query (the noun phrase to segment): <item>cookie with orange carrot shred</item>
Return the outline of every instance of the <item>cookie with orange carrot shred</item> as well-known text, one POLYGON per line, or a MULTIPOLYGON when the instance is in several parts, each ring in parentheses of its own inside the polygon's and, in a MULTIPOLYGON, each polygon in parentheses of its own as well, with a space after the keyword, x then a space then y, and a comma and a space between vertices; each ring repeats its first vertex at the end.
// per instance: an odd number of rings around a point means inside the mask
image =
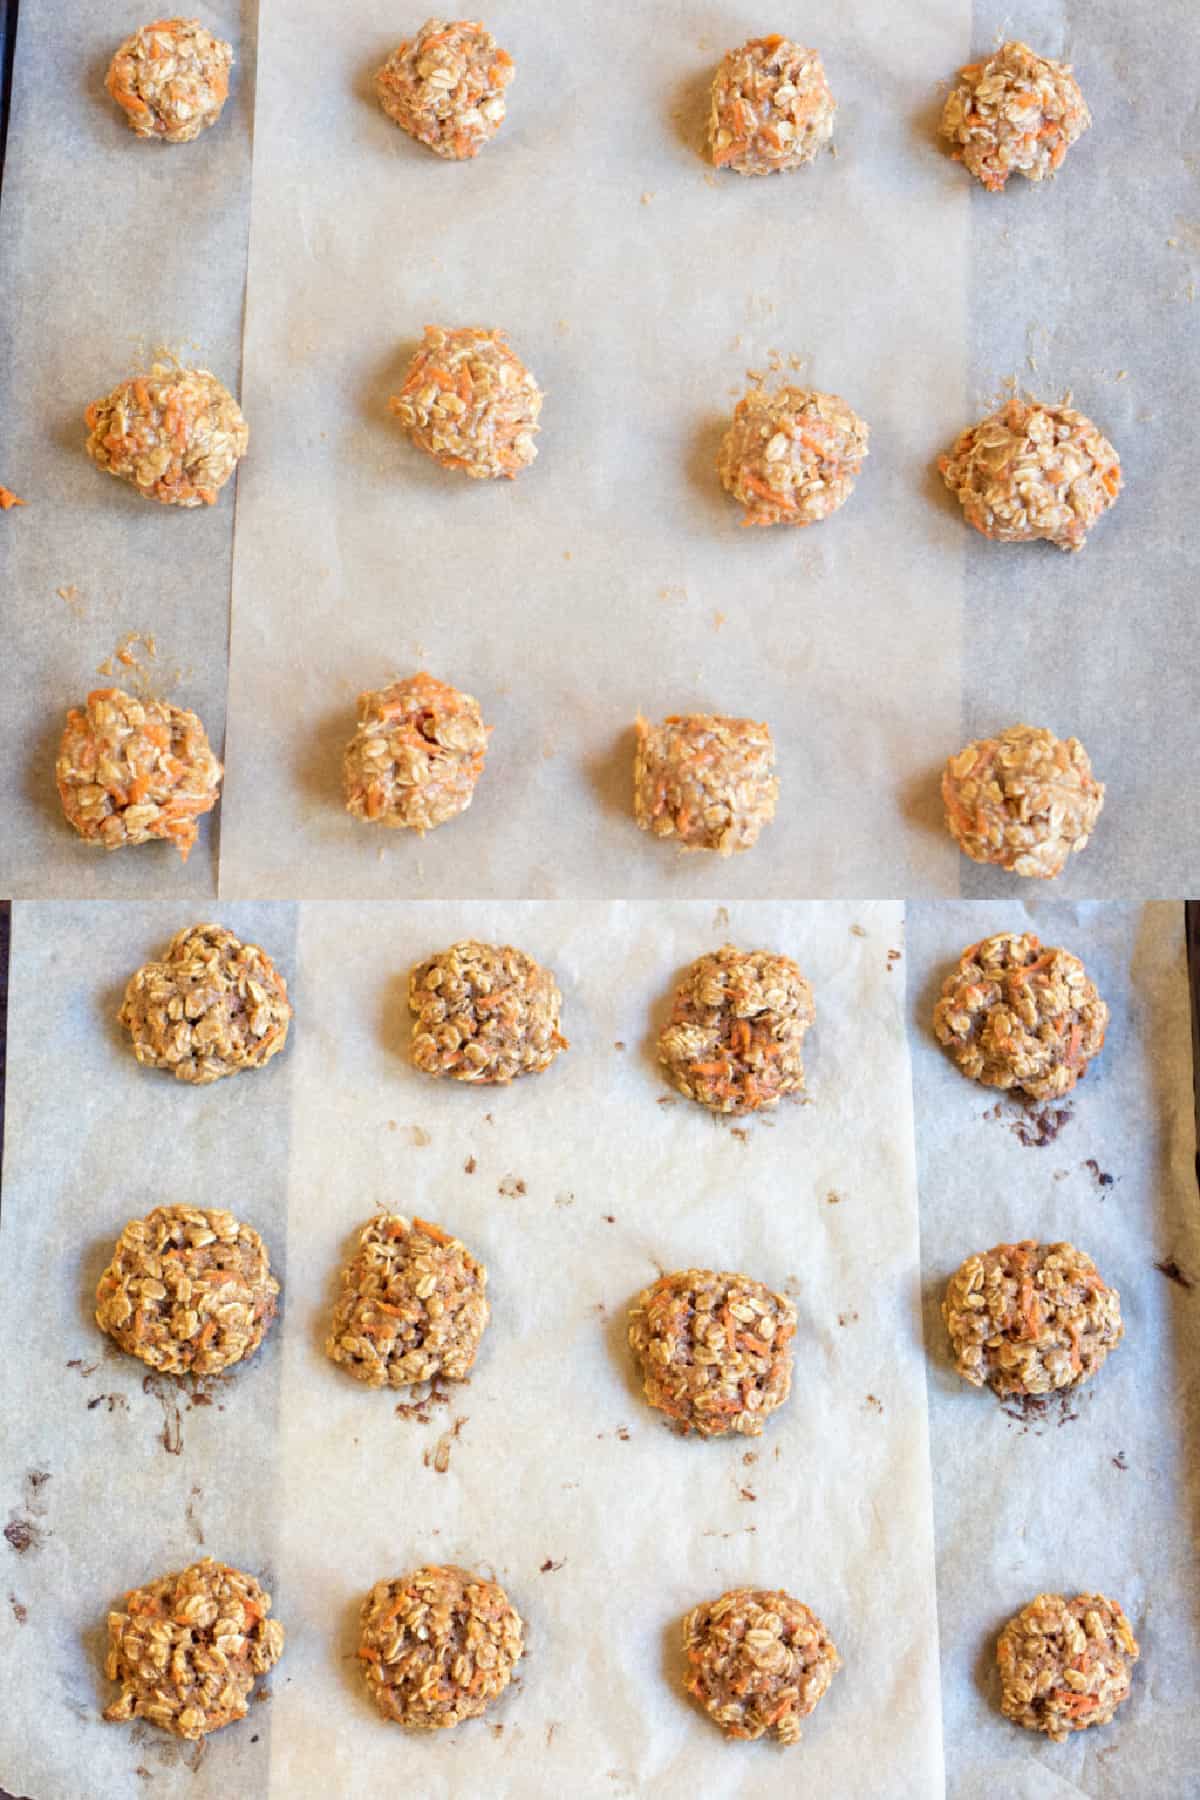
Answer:
POLYGON ((687 1662, 686 1691, 695 1698, 728 1739, 756 1740, 772 1734, 782 1746, 801 1741, 801 1721, 813 1713, 843 1663, 823 1622, 810 1608, 783 1590, 738 1588, 694 1608, 683 1621, 682 1646, 687 1662))
POLYGON ((411 1052, 414 1065, 428 1074, 478 1084, 506 1084, 518 1077, 543 1072, 568 1044, 559 1029, 562 996, 553 974, 520 949, 464 939, 412 969, 409 984, 409 1008, 413 1016, 411 1052))
POLYGON ((500 1584, 454 1565, 427 1565, 404 1576, 378 1582, 362 1604, 359 1655, 369 1695, 383 1717, 415 1730, 446 1730, 483 1713, 506 1689, 525 1650, 523 1621, 500 1584))
POLYGON ((422 835, 467 810, 484 767, 489 733, 475 698, 423 672, 359 696, 357 729, 344 754, 344 780, 347 810, 357 818, 389 828, 413 830, 422 835))
POLYGON ((1039 56, 1022 41, 1009 41, 987 58, 960 68, 956 84, 946 99, 939 130, 951 145, 951 154, 989 191, 1001 191, 1013 173, 1038 183, 1058 173, 1070 148, 1091 125, 1091 115, 1070 65, 1039 56))
POLYGON ((1039 1594, 1005 1625, 998 1638, 996 1653, 1001 1680, 1001 1710, 1008 1719, 1026 1729, 1043 1733, 1056 1742, 1065 1742, 1072 1733, 1110 1722, 1130 1691, 1133 1667, 1141 1651, 1120 1603, 1096 1592, 1079 1594, 1070 1600, 1058 1594, 1039 1594))
POLYGON ((672 838, 684 851, 709 850, 725 856, 752 848, 765 824, 773 820, 780 783, 774 773, 775 749, 769 726, 754 720, 704 714, 670 715, 659 725, 637 719, 634 782, 634 812, 639 828, 661 838, 672 838))
POLYGON ((1110 1011, 1078 958, 1061 948, 1044 948, 1032 933, 1000 933, 966 948, 945 980, 932 1017, 936 1038, 949 1050, 963 1074, 991 1088, 1018 1089, 1035 1100, 1058 1099, 1072 1090, 1103 1046, 1110 1011))
POLYGON ((88 407, 84 417, 90 433, 85 449, 99 468, 132 485, 144 498, 187 508, 212 505, 248 447, 249 429, 234 397, 210 371, 156 361, 147 375, 131 377, 88 407))
POLYGON ((1120 459, 1115 449, 1089 418, 1066 404, 1048 404, 1014 395, 997 411, 963 432, 938 463, 939 472, 962 506, 966 522, 988 539, 1006 542, 1050 541, 1064 551, 1081 552, 1091 529, 1116 500, 1123 486, 1120 459))
POLYGON ((292 1013, 284 977, 261 946, 243 942, 227 929, 210 923, 182 929, 172 938, 162 959, 145 964, 131 976, 117 1020, 130 1033, 132 1052, 140 1064, 171 1073, 178 1080, 200 1086, 251 1069, 261 1068, 285 1046, 292 1013))
POLYGON ((941 1307, 958 1375, 976 1387, 988 1386, 1002 1398, 1043 1394, 1071 1388, 1092 1378, 1124 1336, 1119 1293, 1101 1279, 1092 1258, 1068 1242, 1044 1243, 1028 1239, 1016 1244, 1003 1244, 967 1258, 951 1278, 941 1307))
POLYGON ((56 765, 56 782, 65 817, 83 839, 110 851, 158 840, 173 841, 185 863, 197 836, 197 819, 216 806, 223 772, 197 714, 163 700, 133 696, 118 689, 98 689, 89 694, 84 707, 69 710, 56 765))
POLYGON ((670 1081, 682 1094, 719 1113, 746 1113, 773 1107, 782 1097, 800 1092, 804 1087, 803 1038, 816 1017, 811 988, 797 965, 789 958, 766 951, 745 952, 727 945, 698 959, 686 971, 676 991, 670 1020, 659 1036, 658 1055, 670 1081))
POLYGON ((742 1273, 690 1269, 666 1274, 637 1296, 630 1310, 628 1339, 641 1370, 647 1404, 665 1413, 683 1434, 759 1436, 767 1416, 786 1401, 790 1392, 796 1312, 790 1300, 742 1273))
POLYGON ((208 31, 195 19, 174 18, 155 21, 136 32, 119 46, 108 69, 105 86, 124 113, 129 126, 139 137, 173 143, 191 141, 218 121, 226 100, 234 57, 231 45, 208 31))
POLYGON ((467 1380, 490 1314, 486 1296, 487 1272, 458 1239, 428 1221, 381 1213, 362 1228, 354 1255, 341 1272, 341 1287, 325 1346, 327 1356, 369 1387, 404 1387, 436 1379, 467 1380))
POLYGON ((708 150, 715 166, 754 176, 792 170, 809 163, 832 138, 837 107, 819 53, 777 34, 753 40, 725 54, 713 81, 708 129, 708 150))
POLYGON ((427 325, 422 343, 411 361, 399 394, 389 400, 390 409, 414 444, 445 467, 476 479, 513 478, 538 455, 534 440, 543 399, 535 378, 511 349, 502 331, 474 327, 454 328, 427 325))
POLYGON ((375 74, 376 94, 385 114, 415 139, 448 160, 472 160, 500 128, 506 114, 505 93, 515 74, 514 62, 480 22, 428 20, 413 39, 403 41, 375 74))
POLYGON ((723 487, 746 508, 743 526, 810 525, 825 520, 848 500, 868 451, 869 427, 839 396, 784 383, 771 393, 757 383, 741 398, 719 450, 717 469, 723 487))
POLYGON ((998 866, 1023 877, 1052 879, 1060 875, 1070 856, 1085 849, 1103 806, 1105 787, 1095 779, 1086 749, 1076 738, 1059 739, 1049 729, 1017 724, 992 737, 974 741, 948 759, 940 784, 947 828, 965 855, 977 862, 998 866))

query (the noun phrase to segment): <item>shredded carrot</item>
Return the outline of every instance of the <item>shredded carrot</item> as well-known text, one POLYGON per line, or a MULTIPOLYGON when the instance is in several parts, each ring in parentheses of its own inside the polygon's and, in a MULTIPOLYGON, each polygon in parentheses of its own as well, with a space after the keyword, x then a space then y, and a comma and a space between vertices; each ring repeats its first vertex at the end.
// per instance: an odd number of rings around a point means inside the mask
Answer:
POLYGON ((7 511, 14 507, 22 507, 28 504, 5 487, 0 484, 0 511, 7 511))

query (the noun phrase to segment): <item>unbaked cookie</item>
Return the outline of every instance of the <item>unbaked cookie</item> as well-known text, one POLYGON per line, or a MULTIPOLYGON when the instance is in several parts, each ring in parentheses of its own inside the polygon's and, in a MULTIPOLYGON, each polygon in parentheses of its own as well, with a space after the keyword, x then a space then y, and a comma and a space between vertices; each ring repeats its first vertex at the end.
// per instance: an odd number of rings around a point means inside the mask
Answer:
POLYGON ((133 486, 145 498, 188 508, 213 504, 248 447, 249 429, 234 397, 211 372, 156 362, 146 376, 132 377, 87 407, 85 418, 90 434, 85 448, 98 467, 133 486))
POLYGON ((1052 879, 1060 874, 1071 854, 1085 849, 1103 806, 1105 788, 1094 778, 1088 754, 1077 738, 1059 739, 1050 730, 1017 724, 990 738, 974 741, 948 760, 941 785, 947 828, 963 852, 975 862, 992 864, 1024 877, 1052 879))
POLYGON ((723 487, 747 509, 741 522, 744 526, 807 525, 824 521, 849 499, 868 450, 869 428, 839 396, 786 384, 771 392, 756 384, 740 400, 720 448, 717 467, 723 487))
POLYGON ((1086 416, 1066 405, 1045 404, 1014 396, 999 410, 963 432, 937 465, 947 486, 957 496, 967 522, 987 538, 1005 542, 1027 542, 1044 539, 1067 551, 1082 551, 1091 528, 1118 497, 1123 482, 1117 451, 1086 416))
POLYGON ((426 1566, 404 1577, 378 1582, 363 1603, 360 1653, 369 1694, 383 1716, 415 1730, 447 1729, 480 1714, 505 1690, 524 1651, 523 1622, 501 1585, 454 1566, 426 1566))
POLYGON ((521 950, 465 940, 430 958, 411 971, 408 1004, 414 1016, 411 1053, 414 1064, 427 1073, 482 1084, 506 1084, 516 1077, 544 1071, 568 1042, 558 1031, 562 997, 553 975, 521 950))
POLYGON ((452 329, 427 325, 422 344, 411 361, 400 393, 389 400, 390 408, 413 443, 445 467, 476 479, 513 478, 537 457, 534 440, 543 398, 535 378, 510 348, 502 331, 470 327, 452 329))
POLYGON ((485 761, 489 728, 483 722, 478 701, 423 672, 379 690, 359 695, 357 732, 344 753, 344 781, 347 811, 361 820, 424 834, 464 812, 470 805, 485 761))
POLYGON ((184 862, 197 836, 197 819, 216 805, 223 772, 197 714, 162 700, 137 698, 115 688, 90 692, 84 707, 69 710, 56 765, 56 782, 65 817, 82 838, 111 850, 161 839, 174 842, 184 862))
POLYGON ((1059 170, 1070 146, 1088 129, 1092 118, 1069 65, 1037 56, 1026 44, 1011 40, 986 59, 962 67, 945 104, 939 131, 953 146, 951 152, 988 190, 1001 191, 1012 173, 1038 183, 1059 170))
POLYGON ((707 144, 714 164, 747 175, 762 175, 794 169, 812 161, 832 137, 837 108, 819 54, 776 34, 751 41, 725 54, 713 82, 707 144))
POLYGON ((782 1096, 800 1091, 804 1085, 802 1042, 815 1017, 811 988, 796 964, 786 957, 763 951, 745 952, 728 944, 691 964, 675 992, 671 1018, 659 1037, 658 1057, 673 1085, 689 1098, 719 1113, 742 1113, 773 1107, 782 1096))
POLYGON ((752 1278, 737 1273, 692 1269, 666 1274, 636 1297, 630 1312, 629 1343, 640 1366, 647 1403, 668 1415, 685 1435, 693 1430, 706 1438, 733 1433, 760 1436, 765 1418, 789 1397, 792 1369, 792 1342, 797 1324, 793 1303, 752 1278))
POLYGON ((230 72, 234 59, 231 45, 210 33, 196 19, 161 19, 142 28, 122 43, 111 61, 105 84, 110 95, 121 106, 131 129, 140 137, 175 143, 193 140, 219 118, 228 93, 230 72))
POLYGON ((472 159, 499 129, 506 114, 505 92, 515 73, 513 60, 479 22, 428 20, 413 39, 402 42, 375 75, 377 97, 384 113, 413 137, 446 159, 472 159))
POLYGON ((1109 1012, 1079 959, 1062 949, 1043 948, 1035 934, 997 934, 965 949, 956 968, 945 980, 934 1011, 934 1030, 939 1042, 948 1048, 964 1074, 990 1087, 1020 1090, 1037 1100, 1058 1099, 1070 1091, 1103 1047, 1109 1012))
POLYGON ((773 1732, 781 1744, 795 1744, 802 1738, 800 1721, 809 1716, 826 1693, 842 1661, 822 1621, 808 1607, 783 1591, 740 1587, 695 1608, 683 1621, 683 1649, 689 1665, 685 1686, 729 1739, 758 1739, 773 1732))
POLYGON ((1001 1397, 1044 1394, 1078 1385, 1096 1373, 1124 1335, 1119 1293, 1102 1281, 1091 1258, 1068 1243, 1041 1244, 1029 1239, 1016 1244, 1004 1244, 968 1258, 951 1278, 941 1308, 960 1376, 975 1386, 989 1385, 1001 1397))
POLYGON ((1062 1743, 1073 1732, 1108 1723, 1129 1693, 1133 1666, 1141 1652, 1121 1605, 1099 1593, 1084 1593, 1068 1601, 1062 1595, 1040 1594, 1004 1626, 997 1643, 997 1659, 1002 1683, 1001 1710, 1012 1722, 1062 1743))
POLYGON ((328 1356, 369 1387, 403 1387, 439 1378, 463 1381, 472 1368, 490 1312, 486 1296, 487 1271, 458 1240, 428 1221, 381 1213, 362 1229, 354 1256, 341 1272, 341 1287, 325 1348, 328 1356))
POLYGON ((638 718, 634 778, 634 809, 637 826, 661 838, 673 838, 683 850, 714 850, 723 856, 750 848, 757 840, 763 825, 773 820, 780 783, 774 774, 775 750, 769 726, 752 720, 702 714, 668 716, 659 726, 638 718))
POLYGON ((277 1663, 284 1645, 284 1627, 269 1616, 272 1598, 253 1577, 207 1556, 200 1561, 125 1594, 124 1607, 108 1613, 107 1679, 121 1682, 121 1696, 104 1710, 104 1719, 115 1723, 141 1718, 180 1737, 194 1741, 245 1716, 253 1683, 277 1663))
POLYGON ((247 1069, 260 1068, 284 1046, 292 1013, 284 978, 265 951, 255 944, 243 944, 233 933, 217 925, 200 925, 178 931, 161 960, 144 965, 129 979, 118 1020, 131 1034, 133 1054, 141 1064, 171 1072, 178 1080, 203 1085, 247 1069))

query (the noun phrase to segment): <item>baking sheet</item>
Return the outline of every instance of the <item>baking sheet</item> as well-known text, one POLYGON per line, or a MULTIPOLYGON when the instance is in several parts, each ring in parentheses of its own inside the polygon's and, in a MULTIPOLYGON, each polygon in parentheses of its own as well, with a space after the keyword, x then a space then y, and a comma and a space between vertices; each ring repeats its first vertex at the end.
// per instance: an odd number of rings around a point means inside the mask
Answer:
POLYGON ((1194 1793, 1200 1730, 1194 1703, 1200 1666, 1200 1623, 1194 1547, 1200 1500, 1200 1210, 1197 1202, 1189 1008, 1182 906, 951 904, 909 906, 908 981, 917 1136, 946 1756, 949 1800, 1154 1799, 1194 1793), (963 1081, 927 1030, 941 978, 967 944, 996 929, 1029 930, 1080 955, 1112 1011, 1105 1051, 1066 1103, 1039 1110, 1053 1141, 1026 1146, 1012 1128, 1031 1115, 963 1081), (958 1381, 949 1360, 938 1308, 947 1278, 971 1252, 1025 1237, 1076 1242, 1120 1291, 1126 1336, 1098 1376, 1067 1403, 1028 1418, 958 1381), (1013 1729, 998 1712, 993 1640, 1002 1623, 1039 1591, 1113 1594, 1128 1611, 1143 1652, 1129 1697, 1110 1728, 1080 1733, 1064 1746, 1013 1729))
POLYGON ((137 1067, 108 1022, 126 974, 183 920, 173 905, 14 908, 9 1115, 0 1249, 8 1275, 0 1355, 24 1386, 23 1415, 0 1418, 3 1503, 42 1539, 19 1556, 2 1540, 5 1604, 0 1610, 4 1783, 39 1800, 76 1800, 83 1768, 93 1794, 367 1796, 402 1785, 424 1795, 781 1795, 804 1781, 839 1798, 942 1793, 928 1442, 920 1326, 915 1176, 899 906, 430 905, 223 907, 222 918, 278 955, 297 1003, 293 1040, 263 1073, 193 1091, 137 1067), (223 1408, 183 1409, 181 1454, 163 1453, 161 1404, 89 1323, 89 1293, 125 1217, 165 1198, 234 1203, 263 1231, 284 1275, 282 1315, 258 1360, 214 1391, 223 1408), (156 1733, 102 1725, 101 1631, 106 1607, 128 1585, 200 1554, 196 1518, 207 1549, 266 1573, 289 1640, 266 1703, 195 1757, 156 1733), (423 1425, 344 1377, 319 1348, 339 1261, 355 1229, 378 1203, 438 1218, 489 1265, 492 1318, 471 1383, 423 1425), (800 1321, 794 1394, 759 1441, 681 1442, 639 1401, 622 1334, 626 1304, 659 1270, 691 1262, 748 1268, 795 1293, 800 1321), (528 1621, 529 1653, 515 1688, 485 1721, 426 1742, 381 1723, 363 1697, 353 1656, 358 1599, 377 1577, 438 1557, 494 1568, 528 1621), (733 1131, 665 1090, 647 1044, 680 966, 728 937, 795 953, 817 996, 806 1103, 733 1131), (695 1600, 743 1582, 788 1586, 822 1613, 846 1662, 797 1751, 725 1744, 679 1694, 678 1623, 695 1600), (491 1093, 427 1080, 408 1066, 404 977, 411 963, 466 932, 520 943, 556 970, 571 1047, 546 1074, 491 1093), (449 1467, 426 1466, 448 1432, 449 1467))
POLYGON ((4 303, 0 319, 0 480, 29 503, 0 519, 0 894, 29 898, 215 894, 217 813, 204 820, 186 869, 167 843, 109 857, 79 839, 63 821, 54 786, 54 760, 66 710, 93 688, 112 683, 97 670, 129 630, 154 636, 162 685, 201 716, 219 755, 224 735, 233 491, 227 488, 216 507, 190 511, 153 505, 96 469, 84 452, 83 409, 165 346, 214 370, 236 394, 239 388, 250 176, 256 11, 254 0, 211 0, 204 21, 236 49, 231 93, 219 124, 190 145, 166 146, 135 139, 102 86, 109 58, 144 15, 117 0, 59 0, 21 7, 0 227, 4 303))

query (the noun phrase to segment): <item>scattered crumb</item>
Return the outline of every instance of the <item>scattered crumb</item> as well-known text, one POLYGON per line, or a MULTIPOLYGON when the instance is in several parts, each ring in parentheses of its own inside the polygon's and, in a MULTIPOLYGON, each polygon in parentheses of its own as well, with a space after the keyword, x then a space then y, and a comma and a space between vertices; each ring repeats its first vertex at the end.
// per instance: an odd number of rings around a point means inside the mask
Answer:
POLYGON ((640 197, 642 205, 647 205, 651 203, 655 196, 653 191, 644 191, 640 197))
POLYGON ((1078 1405, 1083 1401, 1090 1401, 1094 1396, 1093 1391, 1061 1390, 1051 1394, 1010 1396, 1006 1399, 999 1397, 1001 1411, 1021 1428, 1020 1435, 1033 1431, 1034 1435, 1041 1436, 1048 1425, 1053 1424, 1058 1428, 1075 1421, 1079 1416, 1078 1405))
POLYGON ((837 1191, 831 1190, 825 1194, 825 1199, 828 1204, 835 1205, 841 1202, 842 1197, 837 1191))
POLYGON ((575 1202, 575 1194, 570 1191, 564 1190, 555 1195, 554 1200, 554 1205, 560 1208, 571 1207, 575 1202))
POLYGON ((1124 1450, 1117 1452, 1111 1459, 1112 1465, 1119 1470, 1124 1471, 1128 1469, 1129 1465, 1124 1450))
POLYGON ((1072 1116, 1072 1106, 1068 1104, 1060 1107, 1046 1106, 1039 1108, 1027 1105, 1022 1116, 1008 1122, 1011 1131, 1025 1147, 1044 1147, 1054 1141, 1072 1116))
POLYGON ((471 1154, 466 1160, 463 1166, 464 1173, 469 1174, 476 1172, 477 1166, 476 1158, 471 1154))
POLYGON ((738 1488, 739 1497, 742 1501, 749 1502, 756 1502, 758 1496, 748 1487, 742 1486, 738 1488))
POLYGON ((456 1418, 452 1426, 441 1435, 432 1449, 428 1448, 423 1453, 423 1465, 427 1468, 431 1467, 439 1474, 445 1474, 449 1469, 452 1445, 469 1419, 467 1415, 456 1418))
POLYGON ((872 1393, 868 1393, 865 1402, 865 1406, 870 1410, 880 1415, 883 1413, 884 1409, 882 1401, 872 1393))
POLYGON ((14 1618, 19 1625, 24 1625, 28 1619, 28 1608, 18 1600, 15 1594, 10 1593, 8 1597, 14 1618))
POLYGON ((525 1181, 510 1174, 504 1177, 499 1184, 498 1191, 502 1197, 509 1198, 524 1196, 527 1190, 525 1181))
POLYGON ((408 1142, 414 1147, 427 1147, 431 1141, 430 1135, 425 1129, 418 1125, 413 1125, 406 1128, 408 1136, 408 1142))
POLYGON ((1091 1173, 1098 1187, 1104 1189, 1112 1186, 1115 1179, 1112 1174, 1102 1171, 1095 1158, 1089 1158, 1081 1166, 1091 1173))
POLYGON ((620 1053, 626 1050, 626 1045, 623 1041, 618 1040, 614 1042, 613 1048, 620 1053))
POLYGON ((861 938, 866 938, 868 934, 865 928, 856 923, 852 923, 849 929, 852 934, 861 938))
POLYGON ((716 609, 713 615, 713 629, 719 632, 726 621, 727 616, 723 611, 716 609))
POLYGON ((552 1721, 547 1724, 545 1739, 546 1748, 549 1748, 552 1742, 558 1727, 558 1721, 552 1721))
POLYGON ((749 1142, 750 1133, 745 1127, 730 1127, 730 1135, 734 1137, 744 1144, 749 1142))
POLYGON ((602 1215, 605 1223, 615 1224, 615 1216, 610 1214, 602 1215))
POLYGON ((839 1313, 837 1316, 839 1326, 844 1327, 850 1323, 857 1322, 859 1318, 859 1313, 855 1311, 844 1313, 839 1313))
POLYGON ((540 1567, 540 1573, 556 1572, 564 1566, 566 1558, 555 1560, 551 1558, 547 1558, 540 1567))
POLYGON ((898 961, 902 960, 902 951, 895 949, 889 949, 887 952, 887 970, 890 974, 898 961))

